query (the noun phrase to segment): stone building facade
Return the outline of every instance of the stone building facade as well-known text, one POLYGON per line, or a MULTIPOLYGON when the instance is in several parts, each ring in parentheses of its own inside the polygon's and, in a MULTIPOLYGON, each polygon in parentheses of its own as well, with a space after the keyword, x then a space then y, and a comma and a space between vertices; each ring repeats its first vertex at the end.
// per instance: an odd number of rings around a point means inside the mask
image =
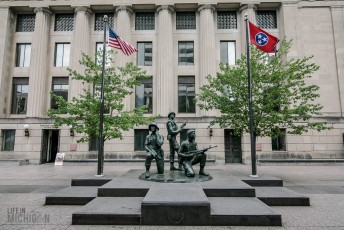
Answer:
MULTIPOLYGON (((194 105, 192 100, 208 74, 214 75, 219 69, 219 62, 231 64, 245 51, 245 36, 244 17, 246 13, 251 21, 277 37, 293 39, 293 46, 288 58, 314 55, 314 60, 321 68, 309 83, 319 85, 321 98, 317 101, 324 106, 323 115, 314 119, 328 122, 334 128, 320 133, 311 131, 301 136, 287 135, 280 139, 259 138, 257 142, 257 154, 259 159, 285 159, 344 158, 344 120, 343 116, 344 98, 344 2, 339 0, 325 1, 249 1, 211 0, 207 1, 193 0, 126 0, 83 0, 2 1, 0 3, 0 115, 1 144, 0 159, 29 159, 31 163, 43 163, 53 161, 57 151, 64 152, 67 159, 97 159, 94 143, 76 143, 81 134, 74 133, 65 125, 56 130, 46 115, 47 109, 55 106, 49 95, 52 90, 69 99, 82 92, 82 85, 68 77, 66 66, 82 72, 82 68, 78 62, 83 51, 93 56, 103 37, 101 18, 106 14, 110 18, 110 23, 124 40, 138 47, 139 53, 128 57, 119 52, 115 59, 116 65, 122 65, 127 62, 132 61, 143 68, 151 78, 135 89, 135 93, 126 100, 126 106, 131 109, 140 104, 148 104, 152 115, 161 115, 157 122, 163 135, 167 134, 165 125, 168 112, 175 111, 178 123, 187 120, 186 129, 195 128, 198 142, 200 147, 210 144, 219 146, 208 153, 211 158, 228 162, 250 163, 250 143, 248 134, 238 137, 233 136, 230 129, 222 129, 218 127, 207 128, 209 123, 216 113, 202 111, 194 105)), ((142 148, 142 142, 147 132, 147 127, 138 127, 126 133, 123 140, 113 140, 105 143, 105 159, 129 159, 142 158, 145 154, 142 148)), ((168 153, 168 142, 164 144, 165 153, 168 153)))

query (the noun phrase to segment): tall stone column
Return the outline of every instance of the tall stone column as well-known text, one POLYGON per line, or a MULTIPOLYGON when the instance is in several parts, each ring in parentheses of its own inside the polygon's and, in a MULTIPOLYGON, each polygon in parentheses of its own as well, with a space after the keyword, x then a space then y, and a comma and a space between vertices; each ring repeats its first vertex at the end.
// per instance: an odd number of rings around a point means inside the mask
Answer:
POLYGON ((344 20, 343 16, 344 14, 344 8, 340 6, 337 7, 333 6, 331 7, 332 17, 332 21, 334 38, 335 52, 336 57, 337 73, 338 89, 339 93, 340 107, 341 117, 344 118, 344 64, 344 39, 343 41, 344 33, 343 28, 344 20))
MULTIPOLYGON (((131 42, 131 21, 130 16, 133 12, 131 7, 129 6, 118 6, 115 10, 117 13, 117 28, 115 28, 115 32, 125 41, 135 47, 137 46, 131 42)), ((115 66, 119 66, 120 67, 125 66, 128 62, 132 62, 134 61, 135 53, 131 55, 128 56, 124 54, 121 50, 115 50, 117 53, 114 58, 115 62, 115 66)), ((135 97, 135 94, 131 95, 129 95, 125 98, 124 102, 125 108, 126 110, 130 110, 134 108, 135 107, 135 103, 131 103, 135 100, 131 97, 135 97)))
MULTIPOLYGON (((76 17, 75 15, 75 23, 73 43, 71 44, 72 48, 72 52, 70 65, 72 69, 80 73, 84 73, 85 67, 79 64, 79 60, 80 62, 83 52, 89 55, 90 39, 90 26, 89 17, 91 14, 91 10, 87 7, 83 6, 79 6, 75 8, 76 17)), ((82 85, 79 80, 74 80, 70 78, 69 81, 70 90, 69 91, 69 99, 76 97, 83 93, 83 89, 89 86, 82 85)))
POLYGON ((286 37, 287 40, 293 39, 293 45, 290 50, 288 54, 288 60, 292 59, 293 58, 298 57, 298 51, 297 53, 298 47, 297 41, 298 42, 297 36, 298 18, 299 11, 298 7, 298 3, 296 2, 290 3, 292 2, 282 2, 280 17, 281 18, 280 29, 280 37, 279 35, 280 40, 284 39, 286 37))
MULTIPOLYGON (((131 20, 130 16, 133 12, 131 7, 127 6, 119 6, 115 9, 117 13, 117 28, 115 28, 115 32, 125 41, 135 47, 137 46, 131 42, 131 20)), ((118 52, 115 56, 115 65, 118 66, 125 66, 125 64, 134 60, 135 55, 133 54, 128 56, 124 54, 121 50, 116 50, 116 52, 118 52)))
POLYGON ((247 15, 250 22, 251 22, 256 25, 256 5, 252 3, 248 4, 244 4, 240 7, 239 11, 240 11, 239 21, 240 19, 241 35, 242 37, 241 42, 242 52, 246 54, 246 26, 245 15, 247 15))
POLYGON ((4 118, 6 114, 6 107, 10 109, 10 106, 6 106, 11 102, 11 98, 7 98, 11 89, 8 87, 10 79, 9 76, 9 70, 8 66, 10 66, 11 54, 11 43, 12 31, 15 19, 13 14, 9 8, 10 7, 0 7, 0 57, 2 57, 0 60, 0 118, 4 118))
MULTIPOLYGON (((200 46, 199 44, 200 58, 199 66, 198 87, 196 82, 196 89, 199 89, 203 85, 207 84, 206 76, 208 75, 215 76, 216 72, 216 61, 215 46, 216 48, 215 39, 215 25, 214 14, 215 8, 210 5, 203 5, 198 8, 200 15, 200 25, 199 38, 200 46)), ((200 115, 205 116, 214 116, 216 111, 208 111, 202 110, 199 111, 200 115)))
POLYGON ((173 103, 177 101, 176 93, 177 77, 175 76, 173 56, 173 39, 172 30, 173 32, 172 23, 172 14, 175 10, 170 6, 164 5, 157 8, 158 16, 158 44, 157 48, 158 54, 156 83, 158 87, 155 87, 157 90, 156 94, 158 99, 157 102, 157 113, 163 116, 167 116, 168 112, 173 111, 178 112, 174 110, 177 108, 177 103, 173 103))
POLYGON ((51 88, 47 86, 47 82, 48 50, 50 22, 50 18, 51 12, 47 8, 39 7, 34 9, 35 14, 36 12, 35 25, 35 29, 32 41, 31 58, 29 80, 29 89, 27 111, 27 117, 43 117, 45 112, 47 108, 46 104, 47 102, 47 90, 51 88))

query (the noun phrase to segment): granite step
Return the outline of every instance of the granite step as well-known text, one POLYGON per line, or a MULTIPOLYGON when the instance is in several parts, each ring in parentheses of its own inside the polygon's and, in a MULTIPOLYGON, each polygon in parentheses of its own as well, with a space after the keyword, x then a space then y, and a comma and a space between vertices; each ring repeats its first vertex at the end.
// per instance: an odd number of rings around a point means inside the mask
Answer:
POLYGON ((211 225, 216 226, 282 226, 282 220, 281 215, 277 213, 268 206, 256 198, 242 197, 210 197, 209 200, 211 207, 211 225))
POLYGON ((89 203, 72 214, 72 224, 75 225, 140 225, 141 213, 141 203, 144 197, 98 197, 89 203))
POLYGON ((284 187, 256 187, 256 197, 266 204, 270 206, 310 206, 310 198, 303 195, 284 187))
POLYGON ((267 176, 262 175, 262 176, 257 177, 243 176, 238 177, 244 182, 251 186, 256 187, 283 187, 283 180, 275 177, 267 176))
POLYGON ((90 186, 76 186, 74 187, 70 187, 56 192, 47 196, 46 195, 45 205, 84 205, 88 203, 97 197, 97 191, 98 187, 90 186))
POLYGON ((150 189, 142 202, 141 209, 141 225, 166 225, 171 226, 175 225, 190 226, 210 226, 210 204, 208 199, 202 189, 200 185, 194 184, 162 184, 154 184, 150 189))

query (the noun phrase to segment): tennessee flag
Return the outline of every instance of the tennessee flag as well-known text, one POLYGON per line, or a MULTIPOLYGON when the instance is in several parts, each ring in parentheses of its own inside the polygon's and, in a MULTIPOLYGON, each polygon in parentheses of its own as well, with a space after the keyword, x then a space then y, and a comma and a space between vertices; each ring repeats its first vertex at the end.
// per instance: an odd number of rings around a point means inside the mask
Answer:
POLYGON ((252 45, 253 43, 256 47, 264 52, 269 53, 276 53, 277 51, 276 46, 279 41, 280 40, 276 37, 257 27, 253 24, 250 22, 249 21, 250 40, 252 45))

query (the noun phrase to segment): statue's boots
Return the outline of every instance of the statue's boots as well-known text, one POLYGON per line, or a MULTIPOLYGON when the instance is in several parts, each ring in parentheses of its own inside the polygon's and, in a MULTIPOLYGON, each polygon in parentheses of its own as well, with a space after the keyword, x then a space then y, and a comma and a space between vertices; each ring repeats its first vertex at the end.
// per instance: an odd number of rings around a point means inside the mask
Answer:
POLYGON ((180 171, 184 171, 184 169, 182 165, 183 164, 179 164, 178 169, 176 170, 180 171))
POLYGON ((174 166, 174 163, 172 161, 170 164, 170 169, 171 171, 175 170, 179 170, 174 166))
POLYGON ((206 166, 200 166, 199 176, 200 175, 209 176, 209 172, 208 174, 205 170, 204 172, 204 167, 206 166))
POLYGON ((145 178, 149 178, 150 177, 149 168, 150 170, 150 165, 146 165, 146 167, 145 178))

